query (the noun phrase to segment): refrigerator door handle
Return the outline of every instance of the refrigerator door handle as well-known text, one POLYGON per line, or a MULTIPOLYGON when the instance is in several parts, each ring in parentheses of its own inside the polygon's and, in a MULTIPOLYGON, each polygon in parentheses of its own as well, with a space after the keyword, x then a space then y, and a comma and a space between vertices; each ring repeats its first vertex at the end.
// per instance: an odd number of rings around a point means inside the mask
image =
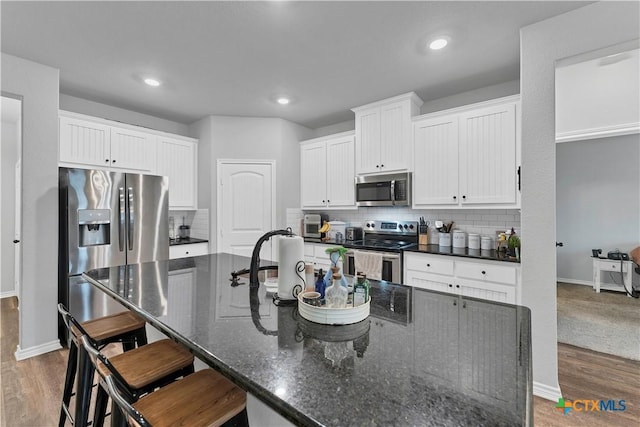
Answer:
POLYGON ((134 218, 134 201, 133 188, 129 186, 128 191, 128 214, 129 218, 128 231, 128 249, 129 251, 133 250, 134 227, 135 223, 134 218))
POLYGON ((124 188, 120 187, 119 190, 118 206, 119 214, 118 228, 119 248, 120 252, 124 251, 124 243, 125 235, 124 237, 125 229, 125 201, 124 188))

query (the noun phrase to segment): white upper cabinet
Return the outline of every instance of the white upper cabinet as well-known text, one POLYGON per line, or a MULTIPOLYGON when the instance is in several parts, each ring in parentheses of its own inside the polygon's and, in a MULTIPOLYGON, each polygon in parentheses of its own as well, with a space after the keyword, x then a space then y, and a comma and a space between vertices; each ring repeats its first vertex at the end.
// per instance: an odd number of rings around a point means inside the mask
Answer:
POLYGON ((515 102, 492 107, 484 108, 464 113, 460 117, 459 159, 460 185, 459 191, 461 196, 460 202, 464 205, 479 204, 512 204, 516 202, 516 187, 517 175, 516 152, 516 127, 515 102))
POLYGON ((128 129, 112 127, 110 131, 110 154, 111 162, 110 167, 151 173, 155 170, 156 148, 156 136, 148 133, 128 129))
POLYGON ((419 109, 423 102, 414 92, 406 94, 353 109, 355 116, 355 151, 356 173, 360 174, 388 172, 403 170, 411 170, 412 165, 411 156, 411 118, 419 113, 419 109))
POLYGON ((111 163, 110 144, 110 127, 106 125, 78 119, 61 116, 59 120, 59 145, 59 162, 74 165, 86 165, 102 167, 109 167, 111 163))
POLYGON ((70 112, 59 111, 59 165, 89 169, 98 168, 115 171, 169 176, 169 208, 174 209, 197 209, 197 139, 167 133, 70 112))
POLYGON ((173 208, 195 209, 197 206, 196 198, 197 192, 197 144, 194 142, 181 140, 164 136, 159 136, 157 148, 157 174, 169 177, 169 205, 173 208))
POLYGON ((487 207, 500 207, 515 208, 519 206, 520 151, 518 113, 518 97, 510 97, 475 105, 422 116, 414 121, 414 157, 413 208, 464 207, 482 208, 487 207))
POLYGON ((352 131, 302 142, 300 147, 301 187, 301 205, 302 209, 313 208, 355 208, 355 190, 354 177, 355 173, 354 154, 354 135, 352 131))
POLYGON ((422 120, 414 124, 414 160, 415 164, 413 181, 414 188, 413 201, 415 206, 430 205, 458 205, 458 117, 453 115, 439 118, 422 120))

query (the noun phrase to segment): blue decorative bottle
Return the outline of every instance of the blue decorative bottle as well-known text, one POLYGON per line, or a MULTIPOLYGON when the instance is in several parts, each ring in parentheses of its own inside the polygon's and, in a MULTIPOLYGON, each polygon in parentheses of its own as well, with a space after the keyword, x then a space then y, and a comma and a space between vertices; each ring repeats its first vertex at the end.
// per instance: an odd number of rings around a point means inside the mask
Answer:
POLYGON ((321 300, 325 298, 325 293, 326 283, 323 276, 323 272, 322 269, 319 269, 318 274, 318 278, 316 282, 315 287, 316 292, 320 293, 321 300))

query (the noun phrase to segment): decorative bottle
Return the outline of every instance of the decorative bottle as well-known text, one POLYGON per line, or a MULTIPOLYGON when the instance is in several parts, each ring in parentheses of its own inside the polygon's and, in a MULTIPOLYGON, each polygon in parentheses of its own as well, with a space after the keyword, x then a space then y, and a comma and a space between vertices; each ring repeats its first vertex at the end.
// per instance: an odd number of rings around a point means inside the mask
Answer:
POLYGON ((361 273, 357 275, 357 279, 354 285, 353 306, 356 307, 366 303, 369 299, 370 289, 370 284, 365 275, 361 273))
POLYGON ((346 306, 348 296, 348 292, 347 288, 342 286, 341 283, 342 276, 338 273, 334 273, 332 277, 332 285, 326 289, 325 294, 326 306, 329 308, 345 308, 346 306))
POLYGON ((320 297, 323 301, 325 298, 325 292, 326 284, 324 278, 322 269, 320 268, 318 272, 317 280, 315 284, 315 291, 319 293, 320 293, 320 297))

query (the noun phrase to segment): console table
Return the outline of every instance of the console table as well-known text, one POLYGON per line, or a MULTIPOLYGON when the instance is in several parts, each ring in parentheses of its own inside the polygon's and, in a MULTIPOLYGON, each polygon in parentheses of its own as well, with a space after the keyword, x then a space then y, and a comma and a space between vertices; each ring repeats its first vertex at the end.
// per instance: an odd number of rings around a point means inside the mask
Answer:
POLYGON ((628 291, 632 291, 632 280, 633 262, 629 260, 619 261, 621 260, 613 260, 605 258, 593 258, 593 287, 596 292, 599 293, 601 289, 616 291, 625 292, 625 287, 628 291), (615 284, 606 284, 602 285, 601 278, 601 272, 604 271, 615 272, 620 273, 622 270, 622 275, 624 286, 615 284))

